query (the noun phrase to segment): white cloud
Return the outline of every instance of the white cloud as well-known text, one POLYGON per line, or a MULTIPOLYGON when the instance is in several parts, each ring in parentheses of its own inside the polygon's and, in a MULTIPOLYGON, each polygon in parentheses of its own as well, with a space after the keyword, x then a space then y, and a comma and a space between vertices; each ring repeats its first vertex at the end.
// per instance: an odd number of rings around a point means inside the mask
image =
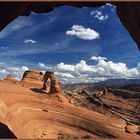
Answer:
POLYGON ((31 39, 28 39, 24 40, 24 43, 30 43, 34 44, 38 42, 36 41, 31 39))
POLYGON ((38 64, 40 68, 43 68, 45 70, 52 70, 52 67, 50 66, 48 66, 43 63, 41 63, 39 62, 38 64))
MULTIPOLYGON (((9 72, 7 73, 14 75, 14 78, 15 76, 17 80, 18 78, 18 80, 22 78, 23 74, 26 70, 28 70, 30 69, 26 66, 22 66, 20 67, 8 67, 5 69, 9 72)), ((5 76, 6 76, 6 75, 5 74, 5 76)))
POLYGON ((91 11, 90 15, 93 16, 95 17, 93 18, 96 18, 101 21, 104 20, 108 19, 108 15, 107 14, 103 14, 101 11, 95 10, 96 11, 91 11))
POLYGON ((40 67, 45 68, 46 68, 45 64, 43 63, 39 63, 41 62, 38 63, 40 67))
POLYGON ((73 25, 71 28, 71 30, 66 31, 66 35, 76 36, 81 39, 86 40, 91 40, 100 38, 100 36, 98 32, 93 29, 87 28, 83 27, 85 26, 77 25, 73 25))
POLYGON ((25 71, 30 69, 26 66, 22 66, 21 69, 21 70, 25 71))
POLYGON ((65 71, 70 72, 75 71, 74 66, 73 65, 69 65, 65 64, 62 62, 59 64, 57 64, 56 68, 61 71, 65 71))
POLYGON ((56 73, 58 77, 65 78, 75 78, 72 74, 68 73, 56 73))
POLYGON ((26 66, 21 66, 23 67, 9 67, 8 70, 16 71, 16 72, 29 70, 30 69, 26 66))
MULTIPOLYGON (((97 64, 88 64, 85 60, 81 60, 79 63, 73 64, 66 64, 62 62, 52 66, 44 64, 45 63, 38 63, 39 68, 38 66, 37 68, 38 70, 43 72, 43 73, 48 70, 53 71, 55 72, 59 81, 63 83, 79 83, 96 82, 105 80, 113 78, 127 78, 125 79, 132 78, 139 78, 140 80, 140 63, 138 63, 136 67, 130 68, 124 63, 118 62, 108 61, 107 58, 99 56, 92 56, 90 59, 90 60, 97 61, 97 64)), ((5 65, 4 63, 0 63, 0 72, 1 76, 5 77, 9 74, 13 74, 17 79, 21 79, 23 75, 24 71, 28 70, 30 69, 26 66, 17 67, 5 65)))
POLYGON ((108 3, 106 3, 106 4, 100 7, 100 9, 109 8, 111 11, 112 13, 114 11, 116 6, 112 4, 108 3))
POLYGON ((0 73, 4 74, 8 74, 8 73, 6 69, 0 69, 0 73))
POLYGON ((103 60, 107 60, 107 58, 98 56, 93 56, 89 59, 92 60, 98 61, 103 60))
MULTIPOLYGON (((86 64, 88 63, 84 60, 81 60, 79 63, 75 64, 66 64, 62 62, 56 65, 51 67, 51 70, 56 72, 56 74, 59 80, 60 81, 64 83, 77 83, 96 82, 105 80, 113 78, 127 78, 125 79, 132 78, 140 78, 140 62, 137 66, 137 67, 132 68, 128 68, 126 64, 120 62, 116 63, 112 61, 107 61, 107 58, 99 56, 93 56, 89 59, 92 60, 97 61, 97 64, 92 65, 86 64)), ((45 63, 42 68, 44 67, 45 63)), ((45 70, 47 70, 46 68, 45 70)))

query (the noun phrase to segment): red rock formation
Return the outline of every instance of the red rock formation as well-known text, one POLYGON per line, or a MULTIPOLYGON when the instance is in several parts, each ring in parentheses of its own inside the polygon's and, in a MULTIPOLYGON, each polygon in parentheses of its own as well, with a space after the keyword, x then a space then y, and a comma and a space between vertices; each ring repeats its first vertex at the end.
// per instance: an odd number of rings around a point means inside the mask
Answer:
POLYGON ((125 128, 126 124, 124 120, 108 117, 102 114, 82 108, 73 106, 69 104, 65 104, 54 99, 52 100, 46 95, 36 94, 27 88, 23 87, 19 85, 12 85, 1 81, 0 84, 0 120, 3 124, 7 125, 9 129, 13 132, 16 137, 20 139, 37 139, 41 138, 46 139, 58 139, 62 133, 64 136, 73 136, 71 139, 75 137, 83 137, 88 136, 92 139, 99 139, 105 138, 110 139, 114 138, 132 140, 139 140, 139 136, 135 134, 130 134, 125 132, 125 128))
MULTIPOLYGON (((87 86, 87 89, 85 85, 84 89, 85 89, 91 94, 84 94, 84 96, 78 92, 77 88, 76 86, 76 90, 77 94, 73 94, 75 90, 74 91, 73 90, 73 85, 70 89, 70 85, 68 88, 64 88, 64 92, 69 93, 66 91, 73 91, 71 94, 67 94, 68 101, 69 100, 73 102, 72 104, 84 107, 90 110, 100 112, 107 115, 108 116, 112 116, 118 118, 122 118, 128 121, 135 122, 139 121, 140 119, 140 96, 139 92, 131 91, 132 90, 115 89, 107 88, 107 90, 104 95, 103 92, 104 91, 98 90, 94 85, 91 89, 91 87, 87 86), (92 92, 91 90, 92 89, 92 92)), ((75 89, 75 85, 74 88, 75 89)))
POLYGON ((136 125, 132 124, 128 124, 125 129, 127 131, 125 132, 132 133, 138 133, 139 129, 140 128, 136 125))
POLYGON ((10 75, 7 75, 6 79, 15 79, 13 75, 12 74, 8 74, 10 75))
POLYGON ((14 84, 19 84, 21 82, 14 78, 15 77, 11 74, 10 74, 4 79, 2 80, 5 82, 6 82, 14 84))
POLYGON ((54 74, 54 72, 46 71, 43 78, 44 79, 44 83, 43 88, 45 90, 47 90, 47 88, 50 88, 50 93, 57 93, 61 91, 61 89, 59 83, 56 78, 54 74), (50 78, 50 85, 49 87, 48 81, 50 78))
POLYGON ((31 87, 37 87, 35 88, 40 87, 41 87, 43 83, 43 73, 41 72, 39 72, 35 70, 28 70, 24 72, 21 82, 24 86, 31 87))

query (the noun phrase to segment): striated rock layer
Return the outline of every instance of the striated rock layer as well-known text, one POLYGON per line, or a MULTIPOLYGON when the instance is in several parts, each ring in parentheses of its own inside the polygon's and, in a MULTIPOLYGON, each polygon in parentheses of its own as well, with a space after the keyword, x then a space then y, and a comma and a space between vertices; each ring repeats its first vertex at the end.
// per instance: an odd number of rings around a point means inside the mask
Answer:
POLYGON ((46 90, 51 93, 57 93, 61 92, 61 89, 59 83, 56 78, 54 72, 48 71, 46 71, 43 78, 44 82, 43 89, 46 90), (48 81, 50 78, 50 83, 48 83, 48 81), (49 87, 49 91, 48 89, 49 87))
POLYGON ((24 72, 21 82, 23 86, 30 87, 41 87, 43 84, 43 73, 35 70, 28 70, 24 72))
POLYGON ((90 138, 98 138, 96 139, 106 138, 110 139, 111 138, 131 139, 135 140, 139 139, 139 136, 135 134, 130 134, 125 132, 126 124, 124 120, 108 117, 99 113, 82 108, 73 106, 67 103, 63 103, 56 100, 55 99, 43 94, 37 94, 33 92, 27 88, 23 87, 20 85, 6 83, 2 81, 0 83, 0 119, 1 123, 6 124, 13 133, 17 138, 43 138, 54 139, 67 137, 76 138, 74 137, 83 138, 87 137, 90 138))
MULTIPOLYGON (((66 94, 68 99, 72 104, 86 108, 90 110, 99 112, 108 116, 119 118, 123 118, 125 120, 129 122, 139 122, 140 118, 140 92, 131 90, 112 88, 107 88, 100 90, 96 90, 97 87, 93 86, 85 86, 85 87, 81 86, 81 88, 83 87, 83 90, 80 91, 78 86, 72 86, 70 89, 70 85, 67 89, 67 86, 64 91, 66 94), (67 92, 70 91, 74 89, 75 90, 76 88, 76 94, 72 94, 75 92, 67 92)), ((122 86, 122 88, 129 88, 126 86, 122 86)))

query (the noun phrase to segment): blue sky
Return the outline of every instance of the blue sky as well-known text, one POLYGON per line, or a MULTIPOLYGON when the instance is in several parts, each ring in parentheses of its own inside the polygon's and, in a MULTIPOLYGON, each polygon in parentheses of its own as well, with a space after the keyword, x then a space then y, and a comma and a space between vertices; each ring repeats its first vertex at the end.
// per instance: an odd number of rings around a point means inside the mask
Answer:
POLYGON ((52 12, 41 14, 32 13, 30 16, 26 17, 23 16, 19 17, 9 24, 0 34, 0 74, 2 78, 11 73, 17 78, 21 78, 24 70, 31 69, 36 69, 42 71, 51 70, 55 71, 58 78, 61 82, 65 83, 88 82, 92 82, 104 80, 111 78, 140 78, 140 61, 139 52, 135 43, 131 38, 129 34, 126 30, 122 25, 116 14, 115 7, 112 5, 108 4, 102 7, 94 8, 76 8, 68 6, 64 6, 54 9, 52 12))

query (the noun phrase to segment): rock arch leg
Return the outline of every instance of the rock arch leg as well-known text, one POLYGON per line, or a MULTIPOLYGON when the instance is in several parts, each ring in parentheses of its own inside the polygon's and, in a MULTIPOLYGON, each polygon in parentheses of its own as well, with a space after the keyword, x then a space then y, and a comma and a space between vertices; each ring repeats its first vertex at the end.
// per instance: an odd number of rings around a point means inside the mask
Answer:
POLYGON ((57 93, 61 91, 61 89, 59 83, 56 78, 54 72, 46 71, 44 75, 44 82, 43 89, 45 90, 49 90, 50 87, 50 91, 48 92, 53 93, 57 93), (49 78, 51 82, 50 81, 50 86, 49 83, 46 81, 48 81, 49 78))

